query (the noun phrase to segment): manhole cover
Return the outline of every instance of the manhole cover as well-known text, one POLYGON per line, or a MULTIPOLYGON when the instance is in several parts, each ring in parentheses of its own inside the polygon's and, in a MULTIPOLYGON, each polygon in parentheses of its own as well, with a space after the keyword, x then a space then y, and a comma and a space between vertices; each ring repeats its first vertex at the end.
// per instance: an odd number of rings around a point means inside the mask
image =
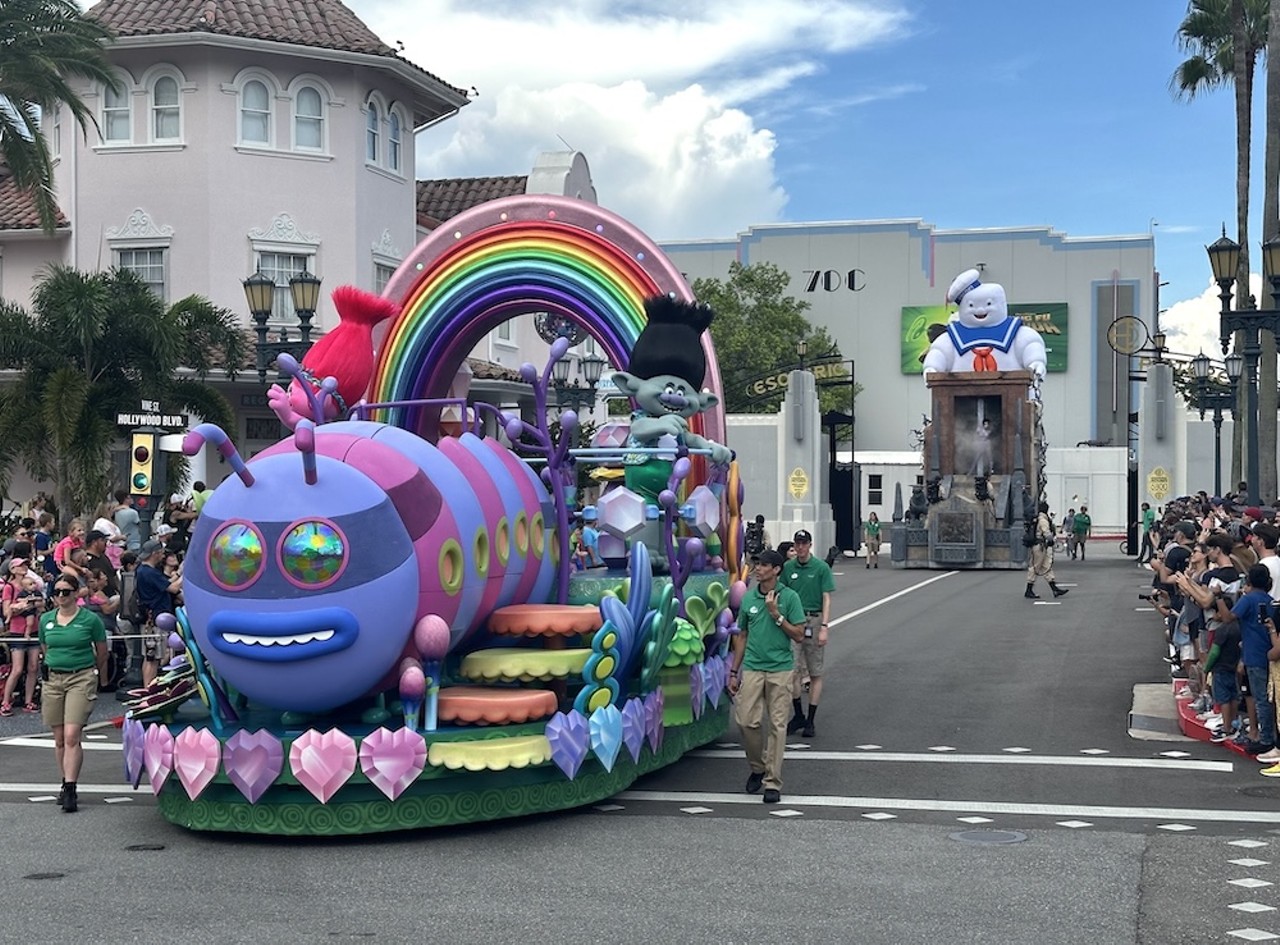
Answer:
POLYGON ((1262 784, 1264 785, 1252 786, 1239 789, 1240 793, 1246 796, 1267 799, 1280 799, 1280 784, 1262 784))
POLYGON ((64 878, 66 874, 61 872, 36 872, 38 873, 26 874, 23 878, 29 880, 54 880, 64 878))
POLYGON ((166 848, 164 844, 156 843, 139 843, 135 844, 127 845, 124 849, 129 852, 143 852, 160 851, 166 848))
POLYGON ((949 834, 950 839, 960 842, 979 845, 994 845, 1018 843, 1027 840, 1027 835, 1022 832, 994 830, 969 830, 949 834))

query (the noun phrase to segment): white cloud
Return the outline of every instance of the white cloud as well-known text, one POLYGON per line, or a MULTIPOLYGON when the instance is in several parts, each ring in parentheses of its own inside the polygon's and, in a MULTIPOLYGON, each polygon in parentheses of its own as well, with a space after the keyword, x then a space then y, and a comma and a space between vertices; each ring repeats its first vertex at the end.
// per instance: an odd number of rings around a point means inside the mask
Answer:
MULTIPOLYGON (((1212 359, 1219 360, 1223 357, 1219 337, 1219 317, 1220 309, 1219 290, 1216 284, 1211 281, 1201 295, 1174 303, 1160 315, 1160 324, 1167 336, 1167 346, 1172 352, 1194 356, 1202 351, 1212 359)), ((1255 299, 1262 299, 1262 279, 1260 274, 1250 274, 1250 287, 1255 299)))
MULTIPOLYGON (((775 135, 765 126, 768 106, 796 93, 796 83, 824 71, 829 58, 884 44, 903 35, 911 23, 899 0, 568 0, 550 6, 505 1, 428 0, 410 5, 397 0, 347 0, 353 9, 388 43, 404 42, 406 57, 456 86, 477 88, 480 94, 457 117, 418 137, 419 177, 465 177, 527 173, 539 153, 569 146, 588 157, 600 202, 660 239, 732 235, 750 225, 779 219, 787 199, 774 168, 775 135)), ((833 107, 846 107, 919 89, 849 89, 833 107)))

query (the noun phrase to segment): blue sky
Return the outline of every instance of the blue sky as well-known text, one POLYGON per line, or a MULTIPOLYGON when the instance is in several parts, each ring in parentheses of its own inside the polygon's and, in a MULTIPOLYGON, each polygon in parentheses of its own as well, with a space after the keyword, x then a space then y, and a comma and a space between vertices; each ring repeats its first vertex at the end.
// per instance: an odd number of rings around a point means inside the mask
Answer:
MULTIPOLYGON (((1231 90, 1216 90, 1188 102, 1173 99, 1168 81, 1183 55, 1175 39, 1186 5, 1178 0, 1075 0, 1066 4, 1012 0, 650 0, 568 0, 542 7, 503 0, 347 0, 386 41, 404 41, 408 57, 454 84, 481 92, 460 116, 419 137, 419 177, 525 173, 539 152, 562 147, 561 139, 588 156, 602 203, 661 238, 730 237, 752 223, 916 217, 945 228, 1047 225, 1075 236, 1154 233, 1169 323, 1188 332, 1213 318, 1205 247, 1234 216, 1235 135, 1231 90)), ((1261 200, 1262 72, 1257 93, 1252 237, 1256 261, 1261 200)))

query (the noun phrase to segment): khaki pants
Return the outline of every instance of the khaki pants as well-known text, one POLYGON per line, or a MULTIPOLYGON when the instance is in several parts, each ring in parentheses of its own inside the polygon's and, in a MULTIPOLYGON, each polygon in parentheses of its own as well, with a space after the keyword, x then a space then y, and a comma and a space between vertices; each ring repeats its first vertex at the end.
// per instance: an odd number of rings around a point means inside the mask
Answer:
POLYGON ((765 774, 763 785, 765 789, 782 790, 781 771, 785 749, 786 729, 791 709, 791 691, 793 671, 767 672, 743 670, 735 705, 735 715, 751 770, 765 774), (763 727, 767 717, 767 733, 763 727), (768 739, 767 749, 765 743, 766 734, 768 739))
POLYGON ((1038 543, 1029 549, 1030 553, 1030 558, 1028 566, 1026 580, 1028 584, 1034 583, 1037 577, 1044 577, 1050 584, 1056 581, 1053 570, 1054 557, 1052 547, 1047 548, 1038 543))

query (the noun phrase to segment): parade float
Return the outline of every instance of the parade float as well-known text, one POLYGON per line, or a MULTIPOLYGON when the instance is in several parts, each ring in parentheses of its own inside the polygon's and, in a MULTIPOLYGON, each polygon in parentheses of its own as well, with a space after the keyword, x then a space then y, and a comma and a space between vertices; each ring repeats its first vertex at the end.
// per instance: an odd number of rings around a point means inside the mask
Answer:
POLYGON ((556 197, 513 197, 477 206, 432 233, 399 268, 381 300, 345 287, 334 294, 342 323, 298 362, 284 354, 278 363, 293 381, 267 398, 292 435, 245 463, 223 431, 207 423, 186 434, 188 454, 212 444, 235 472, 210 496, 193 531, 185 566, 184 607, 159 621, 179 655, 130 706, 123 725, 125 777, 150 786, 166 819, 190 829, 284 835, 357 834, 482 821, 564 809, 604 799, 725 732, 729 710, 726 657, 741 564, 741 485, 725 441, 719 373, 707 326, 711 317, 656 245, 624 220, 589 203, 556 197), (546 366, 521 366, 537 409, 527 416, 449 396, 450 384, 473 346, 506 318, 535 312, 551 346, 546 366), (571 410, 549 422, 551 368, 586 331, 595 338, 636 409, 629 423, 610 424, 584 449, 571 449, 579 421, 571 410), (571 574, 568 539, 579 461, 619 469, 593 508, 609 569, 571 574), (374 351, 374 327, 385 318, 388 325, 374 351))
POLYGON ((900 484, 896 490, 892 525, 889 529, 892 565, 899 568, 1018 569, 1027 567, 1026 524, 1035 519, 1035 507, 1043 497, 1045 445, 1039 392, 1046 368, 1046 350, 1041 334, 1009 313, 1003 286, 982 282, 978 270, 967 270, 954 278, 945 300, 957 307, 947 324, 938 326, 923 360, 924 375, 932 407, 922 440, 923 482, 905 503, 900 484))

